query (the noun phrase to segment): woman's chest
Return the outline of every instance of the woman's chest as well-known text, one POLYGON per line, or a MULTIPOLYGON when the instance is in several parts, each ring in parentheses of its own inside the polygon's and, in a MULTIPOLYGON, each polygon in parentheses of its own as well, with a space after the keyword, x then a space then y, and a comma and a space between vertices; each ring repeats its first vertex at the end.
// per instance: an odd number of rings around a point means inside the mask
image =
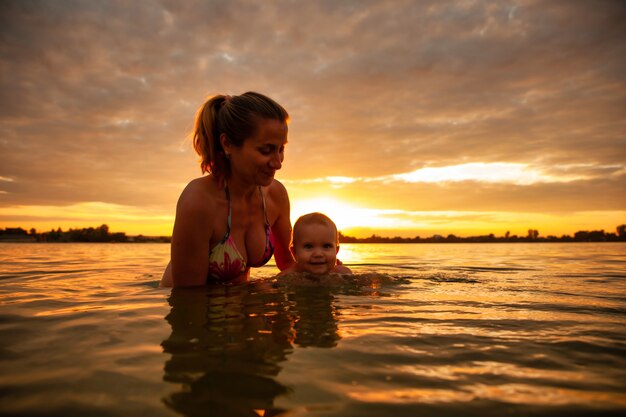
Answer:
POLYGON ((269 229, 268 231, 269 218, 271 214, 259 202, 259 205, 240 205, 232 204, 230 209, 222 210, 214 220, 213 225, 214 232, 211 244, 212 248, 229 237, 236 250, 247 263, 256 263, 262 258, 266 251, 269 229))

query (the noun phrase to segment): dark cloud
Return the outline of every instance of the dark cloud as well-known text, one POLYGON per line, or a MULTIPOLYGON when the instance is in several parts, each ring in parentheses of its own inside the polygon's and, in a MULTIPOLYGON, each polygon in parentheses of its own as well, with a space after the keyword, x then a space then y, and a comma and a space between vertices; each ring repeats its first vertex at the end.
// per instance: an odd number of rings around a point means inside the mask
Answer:
MULTIPOLYGON (((183 184, 200 172, 186 138, 196 110, 209 93, 263 91, 283 103, 293 116, 283 178, 309 178, 329 175, 376 176, 405 172, 427 165, 454 165, 466 162, 528 162, 548 170, 555 166, 586 164, 596 173, 611 165, 623 165, 626 158, 626 28, 626 7, 622 1, 476 1, 472 2, 404 1, 297 1, 272 2, 236 1, 57 1, 2 1, 0 14, 0 176, 15 180, 0 182, 0 204, 68 204, 84 201, 100 201, 128 205, 172 206, 183 184)), ((617 196, 617 180, 608 177, 604 181, 518 187, 505 186, 473 187, 470 193, 459 185, 440 187, 422 185, 394 191, 392 195, 414 200, 421 193, 431 196, 431 209, 477 208, 541 208, 539 201, 562 197, 562 205, 623 210, 625 201, 617 196)), ((367 204, 389 203, 381 192, 381 201, 368 200, 367 204)), ((559 206, 555 199, 548 207, 559 206)))

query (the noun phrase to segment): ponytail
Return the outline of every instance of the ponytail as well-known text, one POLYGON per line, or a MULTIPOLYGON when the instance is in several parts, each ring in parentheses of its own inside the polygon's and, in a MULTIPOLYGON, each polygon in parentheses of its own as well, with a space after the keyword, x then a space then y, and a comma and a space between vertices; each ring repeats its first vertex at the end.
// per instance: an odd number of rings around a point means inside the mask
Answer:
POLYGON ((226 163, 224 154, 219 139, 219 131, 217 127, 218 113, 223 102, 225 104, 225 96, 221 95, 217 95, 209 99, 201 106, 196 115, 193 138, 193 143, 194 149, 201 159, 200 162, 202 173, 208 172, 212 173, 222 171, 226 163))

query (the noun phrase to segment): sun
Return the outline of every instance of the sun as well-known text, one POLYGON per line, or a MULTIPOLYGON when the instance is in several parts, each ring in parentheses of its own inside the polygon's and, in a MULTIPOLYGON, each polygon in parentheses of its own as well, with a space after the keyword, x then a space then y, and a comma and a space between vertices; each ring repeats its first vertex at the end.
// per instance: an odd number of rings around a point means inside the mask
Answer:
POLYGON ((291 215, 293 223, 298 217, 311 212, 319 212, 323 213, 332 219, 337 226, 338 230, 343 230, 358 227, 367 227, 380 228, 397 226, 393 218, 381 216, 383 211, 374 209, 368 209, 355 206, 331 197, 321 197, 319 198, 296 200, 292 203, 291 215))

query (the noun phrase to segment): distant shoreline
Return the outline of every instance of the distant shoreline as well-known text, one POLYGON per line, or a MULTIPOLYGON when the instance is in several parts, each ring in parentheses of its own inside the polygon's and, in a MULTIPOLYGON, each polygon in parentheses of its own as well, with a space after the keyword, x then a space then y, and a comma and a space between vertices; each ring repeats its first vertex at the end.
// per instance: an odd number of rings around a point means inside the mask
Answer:
MULTIPOLYGON (((562 243, 625 243, 626 239, 616 240, 552 240, 542 239, 538 240, 496 241, 475 241, 461 240, 452 242, 448 241, 434 241, 423 239, 418 242, 407 242, 379 241, 375 242, 358 240, 360 241, 340 242, 340 244, 361 244, 365 245, 372 244, 464 244, 517 244, 530 243, 539 244, 562 243)), ((0 238, 0 244, 7 243, 30 244, 71 244, 75 243, 96 244, 154 244, 171 243, 158 238, 153 240, 139 241, 128 240, 128 241, 44 241, 37 241, 33 239, 6 239, 0 238)))
MULTIPOLYGON (((344 235, 338 231, 339 243, 373 243, 378 244, 387 243, 524 243, 593 242, 626 242, 626 225, 622 224, 616 227, 616 233, 608 233, 603 230, 585 231, 578 231, 572 236, 568 235, 556 236, 540 236, 538 230, 529 229, 527 236, 511 235, 508 231, 504 236, 498 237, 493 234, 467 237, 460 237, 450 234, 448 236, 436 235, 424 238, 417 236, 413 238, 393 237, 383 237, 375 234, 365 238, 358 238, 344 235)), ((0 229, 0 243, 140 243, 171 243, 171 236, 128 236, 123 232, 110 233, 108 226, 104 224, 100 226, 78 229, 70 229, 64 232, 61 228, 40 233, 33 228, 28 231, 20 227, 0 229)))
POLYGON ((574 236, 564 235, 560 237, 555 236, 539 237, 539 231, 530 229, 527 236, 508 235, 498 237, 493 234, 479 236, 459 237, 452 234, 446 236, 436 235, 425 238, 418 237, 412 238, 393 237, 392 238, 373 235, 367 238, 356 238, 342 235, 339 231, 339 242, 342 243, 444 243, 548 243, 571 242, 626 242, 626 227, 623 225, 617 228, 618 233, 605 233, 604 230, 594 231, 577 231, 574 236))

